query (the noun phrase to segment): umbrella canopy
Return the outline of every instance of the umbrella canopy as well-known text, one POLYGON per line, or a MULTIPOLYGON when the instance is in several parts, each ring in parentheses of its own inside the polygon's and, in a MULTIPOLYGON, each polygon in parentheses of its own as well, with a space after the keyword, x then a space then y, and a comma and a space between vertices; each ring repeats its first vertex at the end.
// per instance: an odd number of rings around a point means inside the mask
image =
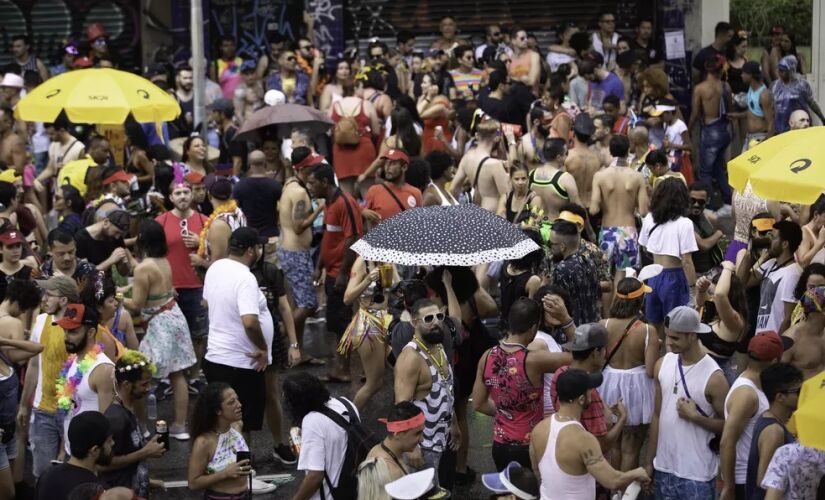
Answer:
POLYGON ((455 206, 432 206, 407 210, 379 224, 353 245, 352 249, 366 260, 394 263, 404 265, 434 265, 469 266, 501 260, 517 259, 541 248, 516 226, 480 207, 469 203, 455 206))
POLYGON ((809 447, 825 450, 825 370, 804 382, 800 393, 797 410, 793 413, 793 422, 796 428, 797 435, 800 443, 809 447))
POLYGON ((130 112, 138 122, 158 122, 174 120, 180 113, 180 107, 173 97, 145 78, 128 72, 105 68, 92 68, 70 71, 49 79, 37 87, 19 102, 15 111, 16 116, 25 121, 52 123, 63 110, 71 121, 77 123, 112 124, 123 124, 130 112))
POLYGON ((314 108, 307 106, 295 104, 282 104, 274 106, 266 106, 258 110, 246 119, 234 139, 261 143, 263 130, 274 126, 279 137, 284 138, 289 136, 293 128, 298 127, 309 129, 311 133, 324 133, 333 126, 333 122, 329 116, 314 108))
POLYGON ((825 149, 819 146, 825 143, 825 127, 812 127, 805 129, 789 131, 764 141, 728 162, 729 180, 731 185, 741 192, 745 189, 747 182, 750 182, 754 193, 766 199, 811 205, 825 189, 825 149))

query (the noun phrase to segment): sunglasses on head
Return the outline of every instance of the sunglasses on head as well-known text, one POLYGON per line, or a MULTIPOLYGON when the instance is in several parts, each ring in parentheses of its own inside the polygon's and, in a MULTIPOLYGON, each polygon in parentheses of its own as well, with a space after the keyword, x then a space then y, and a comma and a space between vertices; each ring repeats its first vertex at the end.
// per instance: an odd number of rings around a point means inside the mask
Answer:
POLYGON ((690 198, 691 205, 705 206, 707 202, 707 200, 703 199, 694 198, 690 198))
POLYGON ((445 318, 445 314, 442 312, 438 312, 440 313, 430 314, 426 315, 421 318, 420 321, 428 325, 433 323, 437 320, 438 322, 442 322, 445 318))

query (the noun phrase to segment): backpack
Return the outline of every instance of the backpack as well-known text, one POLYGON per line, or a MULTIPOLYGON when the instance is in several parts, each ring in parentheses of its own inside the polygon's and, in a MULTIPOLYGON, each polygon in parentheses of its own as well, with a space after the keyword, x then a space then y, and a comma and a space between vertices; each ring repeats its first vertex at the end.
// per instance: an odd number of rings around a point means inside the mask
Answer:
MULTIPOLYGON (((326 470, 324 472, 324 480, 329 487, 331 496, 336 500, 351 500, 357 497, 357 488, 358 484, 357 473, 358 467, 367 456, 372 447, 379 443, 373 432, 366 428, 362 423, 353 405, 347 399, 340 398, 334 398, 344 405, 346 409, 346 413, 349 417, 349 422, 334 410, 324 407, 320 412, 329 418, 347 432, 347 446, 337 486, 333 487, 326 470)), ((321 485, 321 498, 326 498, 324 492, 324 481, 321 485)))
MULTIPOLYGON (((334 143, 341 146, 356 146, 360 143, 361 135, 360 128, 356 119, 354 116, 347 116, 340 113, 340 118, 334 129, 334 143)), ((358 107, 363 106, 360 103, 358 107)), ((359 107, 359 115, 361 112, 359 107)))

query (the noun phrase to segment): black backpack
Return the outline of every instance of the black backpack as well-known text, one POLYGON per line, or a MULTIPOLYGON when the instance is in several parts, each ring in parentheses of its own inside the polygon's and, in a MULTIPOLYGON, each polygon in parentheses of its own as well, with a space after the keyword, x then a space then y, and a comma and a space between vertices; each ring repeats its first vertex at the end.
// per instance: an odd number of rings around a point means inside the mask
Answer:
MULTIPOLYGON (((337 411, 324 407, 320 412, 326 416, 347 432, 347 446, 337 486, 333 487, 326 470, 324 472, 324 480, 330 488, 330 492, 334 500, 351 500, 357 498, 357 468, 367 456, 372 447, 376 445, 378 441, 373 432, 366 428, 362 423, 353 405, 344 398, 334 398, 345 406, 349 421, 345 419, 337 411)), ((321 498, 325 498, 324 493, 324 482, 321 486, 321 498)))

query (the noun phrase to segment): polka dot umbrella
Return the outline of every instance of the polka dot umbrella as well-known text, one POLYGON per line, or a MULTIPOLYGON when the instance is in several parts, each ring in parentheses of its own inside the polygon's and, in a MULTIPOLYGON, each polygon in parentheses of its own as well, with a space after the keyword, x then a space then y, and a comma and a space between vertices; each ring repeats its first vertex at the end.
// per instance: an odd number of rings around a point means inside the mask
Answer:
POLYGON ((432 265, 469 266, 501 260, 518 259, 540 247, 526 236, 518 227, 480 207, 468 203, 455 206, 433 206, 407 210, 379 224, 353 245, 351 249, 368 261, 386 262, 404 265, 432 265))

